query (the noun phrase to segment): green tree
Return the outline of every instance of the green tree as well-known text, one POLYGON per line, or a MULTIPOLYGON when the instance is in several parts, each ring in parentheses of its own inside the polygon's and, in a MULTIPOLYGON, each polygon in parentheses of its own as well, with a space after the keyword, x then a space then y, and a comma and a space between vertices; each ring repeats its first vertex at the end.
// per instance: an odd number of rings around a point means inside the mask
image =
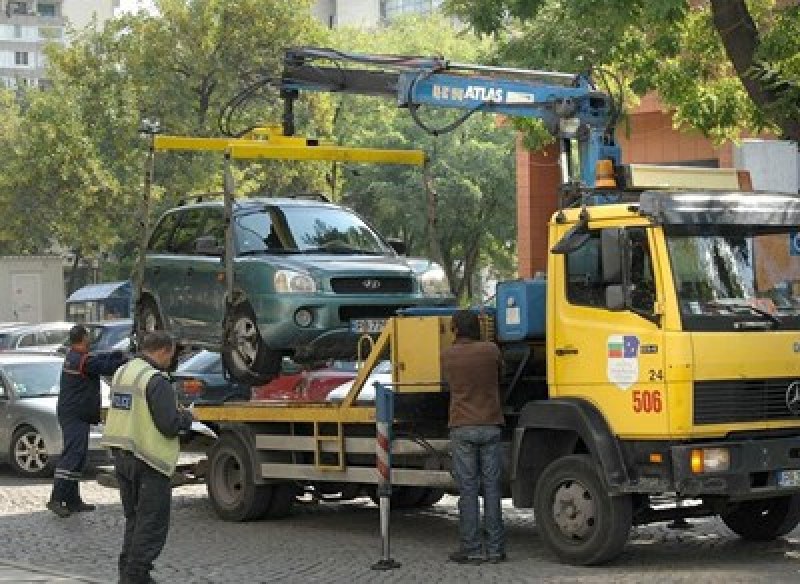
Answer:
MULTIPOLYGON (((348 145, 405 149, 418 148, 425 150, 430 158, 429 175, 437 197, 435 230, 429 231, 429 208, 422 171, 415 168, 381 165, 360 166, 345 169, 341 180, 344 200, 374 222, 384 235, 403 238, 411 255, 426 255, 441 262, 447 274, 453 293, 463 300, 479 299, 479 291, 473 289, 476 271, 490 264, 507 275, 513 271, 515 216, 514 136, 512 129, 491 115, 475 115, 455 131, 434 137, 415 124, 407 110, 397 108, 392 99, 345 96, 338 100, 334 133, 338 140, 348 145)), ((339 31, 334 45, 341 50, 375 53, 444 55, 449 59, 465 62, 480 62, 489 51, 490 43, 459 32, 443 17, 400 19, 384 30, 364 32, 351 30, 339 31)), ((427 123, 438 128, 462 112, 422 111, 427 123)))
MULTIPOLYGON (((140 229, 136 213, 142 190, 143 169, 148 143, 137 132, 143 118, 158 119, 167 133, 200 136, 220 136, 219 116, 226 103, 254 79, 278 73, 284 47, 317 41, 324 32, 311 17, 309 0, 159 0, 157 15, 129 15, 109 21, 101 32, 91 28, 77 32, 67 48, 52 46, 49 51, 51 90, 27 93, 23 101, 24 111, 16 111, 14 104, 0 99, 0 109, 9 114, 2 123, 10 128, 17 122, 27 130, 0 137, 10 144, 12 154, 1 163, 3 191, 0 205, 15 217, 4 228, 5 239, 21 250, 42 249, 54 242, 86 254, 109 251, 114 244, 123 255, 133 253, 140 229)), ((220 154, 168 153, 159 155, 156 176, 156 212, 192 192, 221 191, 221 158, 220 154)), ((325 167, 282 164, 243 164, 237 169, 241 193, 258 192, 278 193, 288 189, 318 190, 324 187, 325 167)), ((230 124, 233 130, 280 121, 277 92, 265 87, 262 99, 236 111, 230 124)), ((301 130, 324 125, 326 101, 318 97, 306 100, 301 109, 301 130)))
POLYGON ((623 77, 636 95, 656 90, 664 102, 675 110, 675 124, 690 126, 717 140, 737 137, 743 133, 771 129, 787 139, 800 140, 800 22, 800 5, 772 0, 658 0, 448 0, 448 9, 468 20, 477 32, 491 34, 498 39, 497 59, 509 64, 572 71, 584 70, 591 65, 608 65, 623 77))

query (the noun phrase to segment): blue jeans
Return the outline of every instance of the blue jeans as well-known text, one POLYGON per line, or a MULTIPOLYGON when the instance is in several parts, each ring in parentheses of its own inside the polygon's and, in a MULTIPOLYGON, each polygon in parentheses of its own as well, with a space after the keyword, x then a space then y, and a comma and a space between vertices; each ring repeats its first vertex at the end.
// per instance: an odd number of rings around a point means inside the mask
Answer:
POLYGON ((459 503, 460 550, 470 556, 482 556, 482 541, 480 525, 480 512, 478 499, 482 482, 483 490, 485 530, 487 535, 486 550, 490 557, 499 556, 505 553, 505 538, 501 506, 501 468, 502 464, 501 427, 483 425, 454 427, 450 431, 450 445, 452 453, 454 476, 460 492, 459 503))

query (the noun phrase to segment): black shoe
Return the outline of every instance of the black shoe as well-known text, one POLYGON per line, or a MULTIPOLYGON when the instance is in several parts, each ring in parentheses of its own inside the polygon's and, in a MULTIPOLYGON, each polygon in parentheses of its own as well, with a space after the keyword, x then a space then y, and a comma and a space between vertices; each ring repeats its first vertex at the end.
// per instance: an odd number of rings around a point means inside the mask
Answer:
POLYGON ((94 511, 97 507, 94 505, 86 503, 82 501, 76 504, 71 504, 67 505, 68 510, 73 513, 94 511))
POLYGON ((471 565, 479 565, 485 562, 483 557, 479 555, 471 555, 465 552, 461 551, 457 551, 449 554, 449 560, 456 563, 460 564, 471 565))
POLYGON ((507 561, 507 556, 505 552, 495 555, 489 555, 487 561, 488 563, 493 564, 498 564, 507 561))
POLYGON ((46 507, 60 518, 65 518, 70 516, 71 512, 69 508, 63 503, 59 501, 52 501, 52 500, 47 503, 46 507))

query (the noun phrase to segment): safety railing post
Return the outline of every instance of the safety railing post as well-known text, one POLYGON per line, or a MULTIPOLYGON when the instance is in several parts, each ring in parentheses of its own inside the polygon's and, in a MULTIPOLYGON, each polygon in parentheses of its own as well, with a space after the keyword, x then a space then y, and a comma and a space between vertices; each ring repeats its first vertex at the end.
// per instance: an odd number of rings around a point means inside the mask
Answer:
POLYGON ((391 462, 392 424, 394 413, 394 391, 388 386, 375 381, 376 435, 376 467, 378 476, 377 491, 379 499, 380 529, 382 544, 382 552, 381 559, 370 567, 375 570, 389 570, 400 567, 399 563, 392 559, 390 553, 390 520, 391 474, 392 467, 391 462))

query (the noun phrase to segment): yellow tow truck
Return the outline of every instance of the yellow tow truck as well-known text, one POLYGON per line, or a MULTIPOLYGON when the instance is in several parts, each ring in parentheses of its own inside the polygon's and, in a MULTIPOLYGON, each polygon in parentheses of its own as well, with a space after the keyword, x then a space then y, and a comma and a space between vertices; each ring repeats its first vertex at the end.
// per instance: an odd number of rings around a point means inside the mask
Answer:
MULTIPOLYGON (((608 562, 621 553, 633 525, 718 514, 729 528, 747 540, 769 540, 789 533, 800 521, 800 200, 792 195, 741 191, 736 171, 623 166, 608 126, 609 99, 589 85, 538 72, 453 66, 439 60, 427 68, 406 59, 394 86, 413 111, 421 103, 513 113, 530 106, 528 114, 551 122, 562 144, 566 168, 579 169, 580 186, 570 181, 563 193, 564 205, 548 223, 550 252, 546 278, 499 283, 495 307, 481 308, 485 338, 498 343, 507 366, 502 385, 507 450, 507 492, 516 507, 533 508, 541 540, 564 562, 586 565, 608 562)), ((341 401, 318 403, 252 402, 196 407, 196 415, 219 435, 209 446, 205 477, 212 506, 224 520, 242 521, 288 514, 300 488, 347 497, 375 489, 376 414, 369 374, 379 363, 389 360, 395 397, 392 483, 394 506, 426 507, 454 488, 448 459, 447 392, 441 381, 439 351, 452 342, 447 310, 411 310, 390 319, 380 335, 365 342, 364 360, 351 390, 341 401)), ((292 52, 284 82, 291 89, 303 85, 330 91, 322 82, 351 83, 361 92, 372 92, 374 78, 364 70, 327 69, 303 59, 320 58, 320 52, 292 52)), ((229 251, 224 259, 230 298, 235 298, 235 268, 229 251)), ((216 148, 228 153, 243 151, 233 138, 216 148)), ((270 147, 249 141, 246 153, 263 155, 270 147)), ((226 207, 234 194, 226 164, 226 207)), ((298 145, 310 160, 317 144, 298 145)), ((188 146, 164 140, 163 148, 188 146)))

